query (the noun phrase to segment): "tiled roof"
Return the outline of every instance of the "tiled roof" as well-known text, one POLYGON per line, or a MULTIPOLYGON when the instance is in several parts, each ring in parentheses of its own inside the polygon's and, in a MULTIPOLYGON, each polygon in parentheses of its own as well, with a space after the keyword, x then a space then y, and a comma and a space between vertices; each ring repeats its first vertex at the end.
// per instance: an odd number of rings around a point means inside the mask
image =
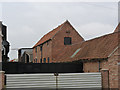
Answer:
POLYGON ((102 58, 107 58, 114 50, 118 45, 118 33, 113 33, 111 34, 110 34, 97 38, 84 42, 82 46, 81 45, 81 49, 74 58, 74 59, 78 60, 79 59, 87 59, 102 58))
POLYGON ((91 60, 89 59, 94 59, 98 58, 96 59, 103 58, 108 58, 108 57, 114 50, 118 45, 118 33, 120 33, 120 32, 115 32, 117 33, 113 33, 102 36, 97 38, 82 42, 82 43, 77 44, 73 45, 70 47, 65 48, 63 52, 56 57, 57 62, 62 62, 67 61, 71 62, 72 61, 86 59, 91 60))
POLYGON ((43 36, 33 47, 35 47, 51 39, 52 39, 52 36, 53 38, 55 34, 61 29, 64 24, 68 22, 67 20, 65 23, 64 21, 64 23, 60 25, 56 28, 51 31, 43 36))

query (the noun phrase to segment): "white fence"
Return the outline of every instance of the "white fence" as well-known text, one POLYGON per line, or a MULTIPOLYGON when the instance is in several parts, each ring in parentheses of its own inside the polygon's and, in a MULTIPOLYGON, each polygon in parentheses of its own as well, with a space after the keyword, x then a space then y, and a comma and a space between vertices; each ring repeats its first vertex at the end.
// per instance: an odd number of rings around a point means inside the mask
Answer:
POLYGON ((57 89, 62 88, 93 88, 100 89, 101 87, 101 73, 61 73, 57 75, 59 76, 55 76, 55 75, 51 73, 52 74, 9 74, 5 75, 7 76, 7 83, 6 87, 9 88, 42 88, 51 89, 49 88, 53 89, 54 87, 54 89, 59 88, 57 89))

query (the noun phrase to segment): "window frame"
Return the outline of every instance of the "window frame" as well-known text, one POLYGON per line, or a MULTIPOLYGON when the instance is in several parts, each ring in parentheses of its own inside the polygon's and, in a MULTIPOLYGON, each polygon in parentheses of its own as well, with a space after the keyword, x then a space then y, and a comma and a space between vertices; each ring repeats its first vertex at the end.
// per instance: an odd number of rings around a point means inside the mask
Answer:
POLYGON ((40 60, 40 63, 42 63, 42 57, 40 60))
POLYGON ((72 38, 70 37, 64 37, 64 45, 71 45, 72 43, 72 38), (70 41, 67 41, 68 40, 70 41), (68 44, 68 42, 69 42, 69 43, 68 44))
POLYGON ((46 58, 44 58, 44 63, 46 63, 46 58))
POLYGON ((48 64, 50 62, 50 58, 48 56, 47 61, 48 59, 48 64))
POLYGON ((35 53, 37 53, 37 47, 35 47, 35 53))

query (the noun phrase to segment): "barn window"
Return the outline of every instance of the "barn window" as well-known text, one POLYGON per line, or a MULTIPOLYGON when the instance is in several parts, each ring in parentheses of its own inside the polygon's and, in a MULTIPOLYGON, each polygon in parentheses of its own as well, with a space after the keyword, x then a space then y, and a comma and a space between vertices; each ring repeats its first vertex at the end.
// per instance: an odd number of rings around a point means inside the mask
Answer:
POLYGON ((36 59, 36 64, 37 62, 37 57, 36 59))
POLYGON ((44 58, 44 63, 46 63, 46 58, 44 58))
POLYGON ((37 54, 37 47, 35 47, 35 51, 37 54))
POLYGON ((64 37, 64 45, 71 45, 72 41, 71 42, 71 37, 64 37))
POLYGON ((40 51, 42 52, 42 44, 40 47, 40 51))
POLYGON ((70 31, 66 31, 66 33, 70 34, 70 31))
POLYGON ((48 64, 49 62, 49 56, 48 58, 48 64))
POLYGON ((40 63, 42 63, 42 59, 40 59, 40 63))
POLYGON ((49 46, 49 41, 47 41, 47 46, 49 46))

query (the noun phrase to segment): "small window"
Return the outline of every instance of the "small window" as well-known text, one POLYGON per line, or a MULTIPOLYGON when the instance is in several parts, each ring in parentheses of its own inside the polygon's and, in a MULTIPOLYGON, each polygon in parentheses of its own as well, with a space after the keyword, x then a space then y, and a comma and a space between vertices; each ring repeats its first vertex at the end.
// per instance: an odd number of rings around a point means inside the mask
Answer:
POLYGON ((37 64, 37 60, 36 58, 36 62, 37 64))
POLYGON ((66 31, 66 33, 70 34, 70 31, 66 31))
POLYGON ((40 47, 40 51, 42 51, 42 44, 40 47))
POLYGON ((47 47, 49 45, 49 41, 47 41, 47 47))
POLYGON ((64 45, 71 45, 72 41, 71 43, 71 37, 64 37, 64 45))
POLYGON ((37 47, 35 47, 35 51, 37 54, 37 47))
POLYGON ((48 64, 49 62, 49 56, 48 58, 48 64))
POLYGON ((44 58, 44 63, 46 63, 46 58, 44 58))
POLYGON ((42 59, 40 59, 40 63, 42 63, 42 59))

